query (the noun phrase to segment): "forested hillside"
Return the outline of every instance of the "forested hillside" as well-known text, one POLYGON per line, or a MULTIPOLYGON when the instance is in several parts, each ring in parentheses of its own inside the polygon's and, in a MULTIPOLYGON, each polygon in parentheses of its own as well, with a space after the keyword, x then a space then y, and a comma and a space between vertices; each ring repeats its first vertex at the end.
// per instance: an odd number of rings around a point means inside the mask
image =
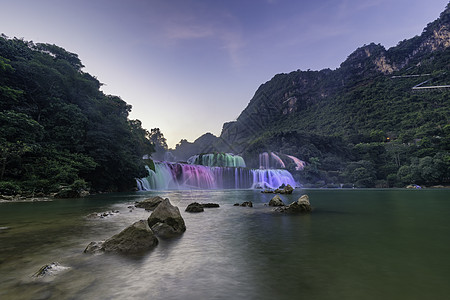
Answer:
POLYGON ((450 4, 438 19, 427 25, 421 35, 398 43, 398 45, 387 50, 381 45, 372 43, 355 50, 337 70, 305 71, 295 71, 288 74, 279 74, 259 87, 251 101, 236 121, 224 124, 220 144, 224 151, 240 152, 249 162, 262 152, 271 151, 294 155, 308 163, 304 171, 295 174, 301 182, 323 186, 347 183, 363 187, 386 186, 403 186, 410 183, 430 185, 449 183, 450 171, 450 4))
POLYGON ((73 189, 83 189, 90 188, 94 191, 119 191, 132 189, 135 185, 134 177, 143 177, 146 173, 141 156, 153 152, 153 147, 148 138, 148 132, 142 128, 140 120, 128 120, 128 114, 132 107, 117 96, 106 95, 100 91, 101 83, 94 77, 82 71, 83 66, 77 55, 69 52, 55 45, 43 44, 36 44, 19 39, 10 39, 3 35, 0 38, 0 194, 14 194, 19 192, 42 193, 56 192, 63 186, 69 186, 73 189))

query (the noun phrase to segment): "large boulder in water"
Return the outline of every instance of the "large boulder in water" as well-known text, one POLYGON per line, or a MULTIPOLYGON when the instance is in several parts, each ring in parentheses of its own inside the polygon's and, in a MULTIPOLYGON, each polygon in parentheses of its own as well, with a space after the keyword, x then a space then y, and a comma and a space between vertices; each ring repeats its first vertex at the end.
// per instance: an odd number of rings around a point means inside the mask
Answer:
POLYGON ((142 201, 136 202, 135 207, 142 208, 146 209, 144 210, 152 211, 164 200, 163 198, 159 196, 154 196, 156 197, 149 198, 142 201))
POLYGON ((204 206, 196 202, 193 202, 188 205, 185 210, 187 212, 203 212, 204 210, 204 206))
POLYGON ((311 205, 309 201, 309 197, 307 195, 303 195, 295 202, 294 202, 287 206, 283 207, 278 207, 274 210, 281 212, 294 213, 307 213, 312 211, 312 209, 311 205))
POLYGON ((283 183, 283 185, 279 187, 279 188, 274 191, 274 193, 285 194, 292 194, 292 193, 294 190, 294 188, 290 185, 289 184, 285 185, 283 183))
POLYGON ((268 205, 271 206, 277 207, 281 206, 285 206, 285 205, 282 200, 280 196, 278 195, 276 195, 270 200, 268 205))
POLYGON ((148 218, 148 224, 152 230, 156 233, 156 235, 162 238, 170 238, 182 234, 186 229, 185 223, 178 208, 170 203, 169 199, 166 198, 160 203, 148 218))
POLYGON ((216 208, 220 207, 220 205, 216 203, 203 203, 193 202, 188 205, 185 210, 187 212, 203 212, 204 210, 204 208, 216 208))
POLYGON ((158 244, 158 240, 145 220, 139 220, 122 231, 103 242, 91 242, 84 251, 86 253, 109 252, 114 252, 124 254, 136 254, 145 252, 153 248, 158 244))

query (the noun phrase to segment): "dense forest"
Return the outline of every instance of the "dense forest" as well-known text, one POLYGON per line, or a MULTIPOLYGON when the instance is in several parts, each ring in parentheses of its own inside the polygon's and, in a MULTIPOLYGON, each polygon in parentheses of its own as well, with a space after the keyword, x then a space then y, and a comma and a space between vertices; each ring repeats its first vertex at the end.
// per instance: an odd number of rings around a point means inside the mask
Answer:
MULTIPOLYGON (((387 49, 378 44, 365 45, 352 53, 336 70, 306 71, 297 70, 288 74, 279 74, 260 86, 237 120, 224 124, 220 138, 208 133, 191 143, 183 139, 172 152, 172 159, 184 160, 191 155, 209 152, 232 152, 243 156, 249 167, 258 167, 258 154, 268 151, 293 155, 305 161, 307 166, 299 172, 294 166, 286 166, 303 186, 328 187, 346 186, 367 187, 401 187, 409 184, 430 185, 450 185, 450 41, 450 3, 437 20, 427 25, 421 35, 399 42, 397 46, 387 49)), ((83 66, 77 55, 55 45, 30 42, 1 35, 0 43, 0 194, 46 194, 55 192, 62 196, 73 196, 84 190, 96 192, 125 191, 135 188, 135 178, 147 176, 142 157, 153 153, 152 159, 164 160, 169 154, 164 136, 157 127, 149 132, 142 128, 140 121, 127 118, 132 107, 117 96, 106 95, 100 90, 101 84, 96 78, 82 71, 83 66)))
POLYGON ((302 172, 292 170, 299 181, 307 186, 337 186, 341 184, 360 187, 383 187, 404 186, 410 184, 433 185, 450 184, 450 3, 437 20, 427 25, 421 35, 398 43, 398 45, 387 50, 382 45, 371 43, 356 50, 336 70, 306 71, 299 70, 286 74, 279 74, 259 87, 251 101, 236 121, 224 124, 222 133, 215 145, 217 150, 241 153, 248 162, 256 159, 260 152, 271 151, 294 155, 308 163, 302 172))
POLYGON ((152 153, 155 149, 149 139, 150 132, 142 128, 140 121, 127 119, 131 106, 117 96, 106 95, 100 90, 101 84, 96 78, 82 71, 83 66, 77 55, 54 45, 29 42, 16 38, 12 39, 2 35, 0 41, 0 194, 32 194, 57 192, 75 195, 78 191, 89 189, 94 192, 117 191, 129 190, 136 186, 134 178, 145 176, 146 172, 142 159, 143 155, 152 153))

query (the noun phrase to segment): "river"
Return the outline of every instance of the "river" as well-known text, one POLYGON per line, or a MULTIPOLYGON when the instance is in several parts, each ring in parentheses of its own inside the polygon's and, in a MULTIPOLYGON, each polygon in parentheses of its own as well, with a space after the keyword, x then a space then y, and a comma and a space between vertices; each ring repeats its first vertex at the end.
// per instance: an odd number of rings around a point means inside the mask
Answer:
POLYGON ((98 195, 80 199, 65 199, 43 202, 0 203, 0 299, 303 299, 447 299, 450 292, 450 190, 318 190, 296 189, 292 195, 281 195, 286 204, 296 200, 303 194, 308 194, 314 210, 310 215, 286 215, 274 212, 265 205, 273 196, 253 190, 164 191, 98 195), (82 253, 89 242, 103 240, 117 233, 135 221, 148 218, 150 212, 128 206, 154 195, 168 197, 172 204, 179 207, 188 229, 181 237, 173 240, 161 240, 157 247, 145 255, 137 257, 128 257, 112 254, 90 255, 82 253), (40 279, 33 276, 41 267, 52 262, 57 262, 69 269, 40 279), (221 208, 208 208, 202 213, 184 213, 187 204, 194 202, 217 202, 221 208), (86 218, 88 214, 118 209, 119 213, 103 218, 86 218), (253 201, 254 208, 232 206, 235 202, 253 201))

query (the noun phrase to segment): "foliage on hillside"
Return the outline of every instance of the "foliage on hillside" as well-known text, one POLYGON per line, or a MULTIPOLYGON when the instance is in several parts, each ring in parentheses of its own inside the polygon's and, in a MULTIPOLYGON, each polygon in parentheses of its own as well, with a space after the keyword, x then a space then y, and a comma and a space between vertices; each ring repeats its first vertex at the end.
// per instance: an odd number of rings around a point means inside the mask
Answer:
POLYGON ((0 43, 0 192, 13 194, 20 191, 39 192, 46 192, 56 191, 60 185, 80 185, 89 186, 95 191, 114 191, 129 190, 135 185, 134 178, 144 176, 146 172, 141 160, 142 156, 153 151, 153 147, 148 139, 149 133, 143 129, 139 120, 128 120, 128 114, 132 107, 117 96, 106 95, 100 91, 101 83, 94 77, 82 71, 83 66, 77 55, 69 52, 55 45, 43 44, 36 44, 19 39, 11 39, 1 35, 0 43))
POLYGON ((353 52, 337 70, 305 71, 295 71, 288 74, 279 74, 258 89, 249 104, 236 121, 224 124, 221 139, 226 141, 231 151, 241 152, 248 161, 263 151, 274 151, 294 155, 308 162, 306 169, 296 174, 301 182, 322 185, 331 185, 339 183, 349 183, 363 187, 386 186, 402 186, 409 183, 426 184, 449 184, 450 178, 450 88, 422 89, 412 89, 418 87, 450 85, 450 3, 437 21, 429 23, 421 35, 401 42, 395 47, 388 49, 376 44, 365 45, 353 52))

